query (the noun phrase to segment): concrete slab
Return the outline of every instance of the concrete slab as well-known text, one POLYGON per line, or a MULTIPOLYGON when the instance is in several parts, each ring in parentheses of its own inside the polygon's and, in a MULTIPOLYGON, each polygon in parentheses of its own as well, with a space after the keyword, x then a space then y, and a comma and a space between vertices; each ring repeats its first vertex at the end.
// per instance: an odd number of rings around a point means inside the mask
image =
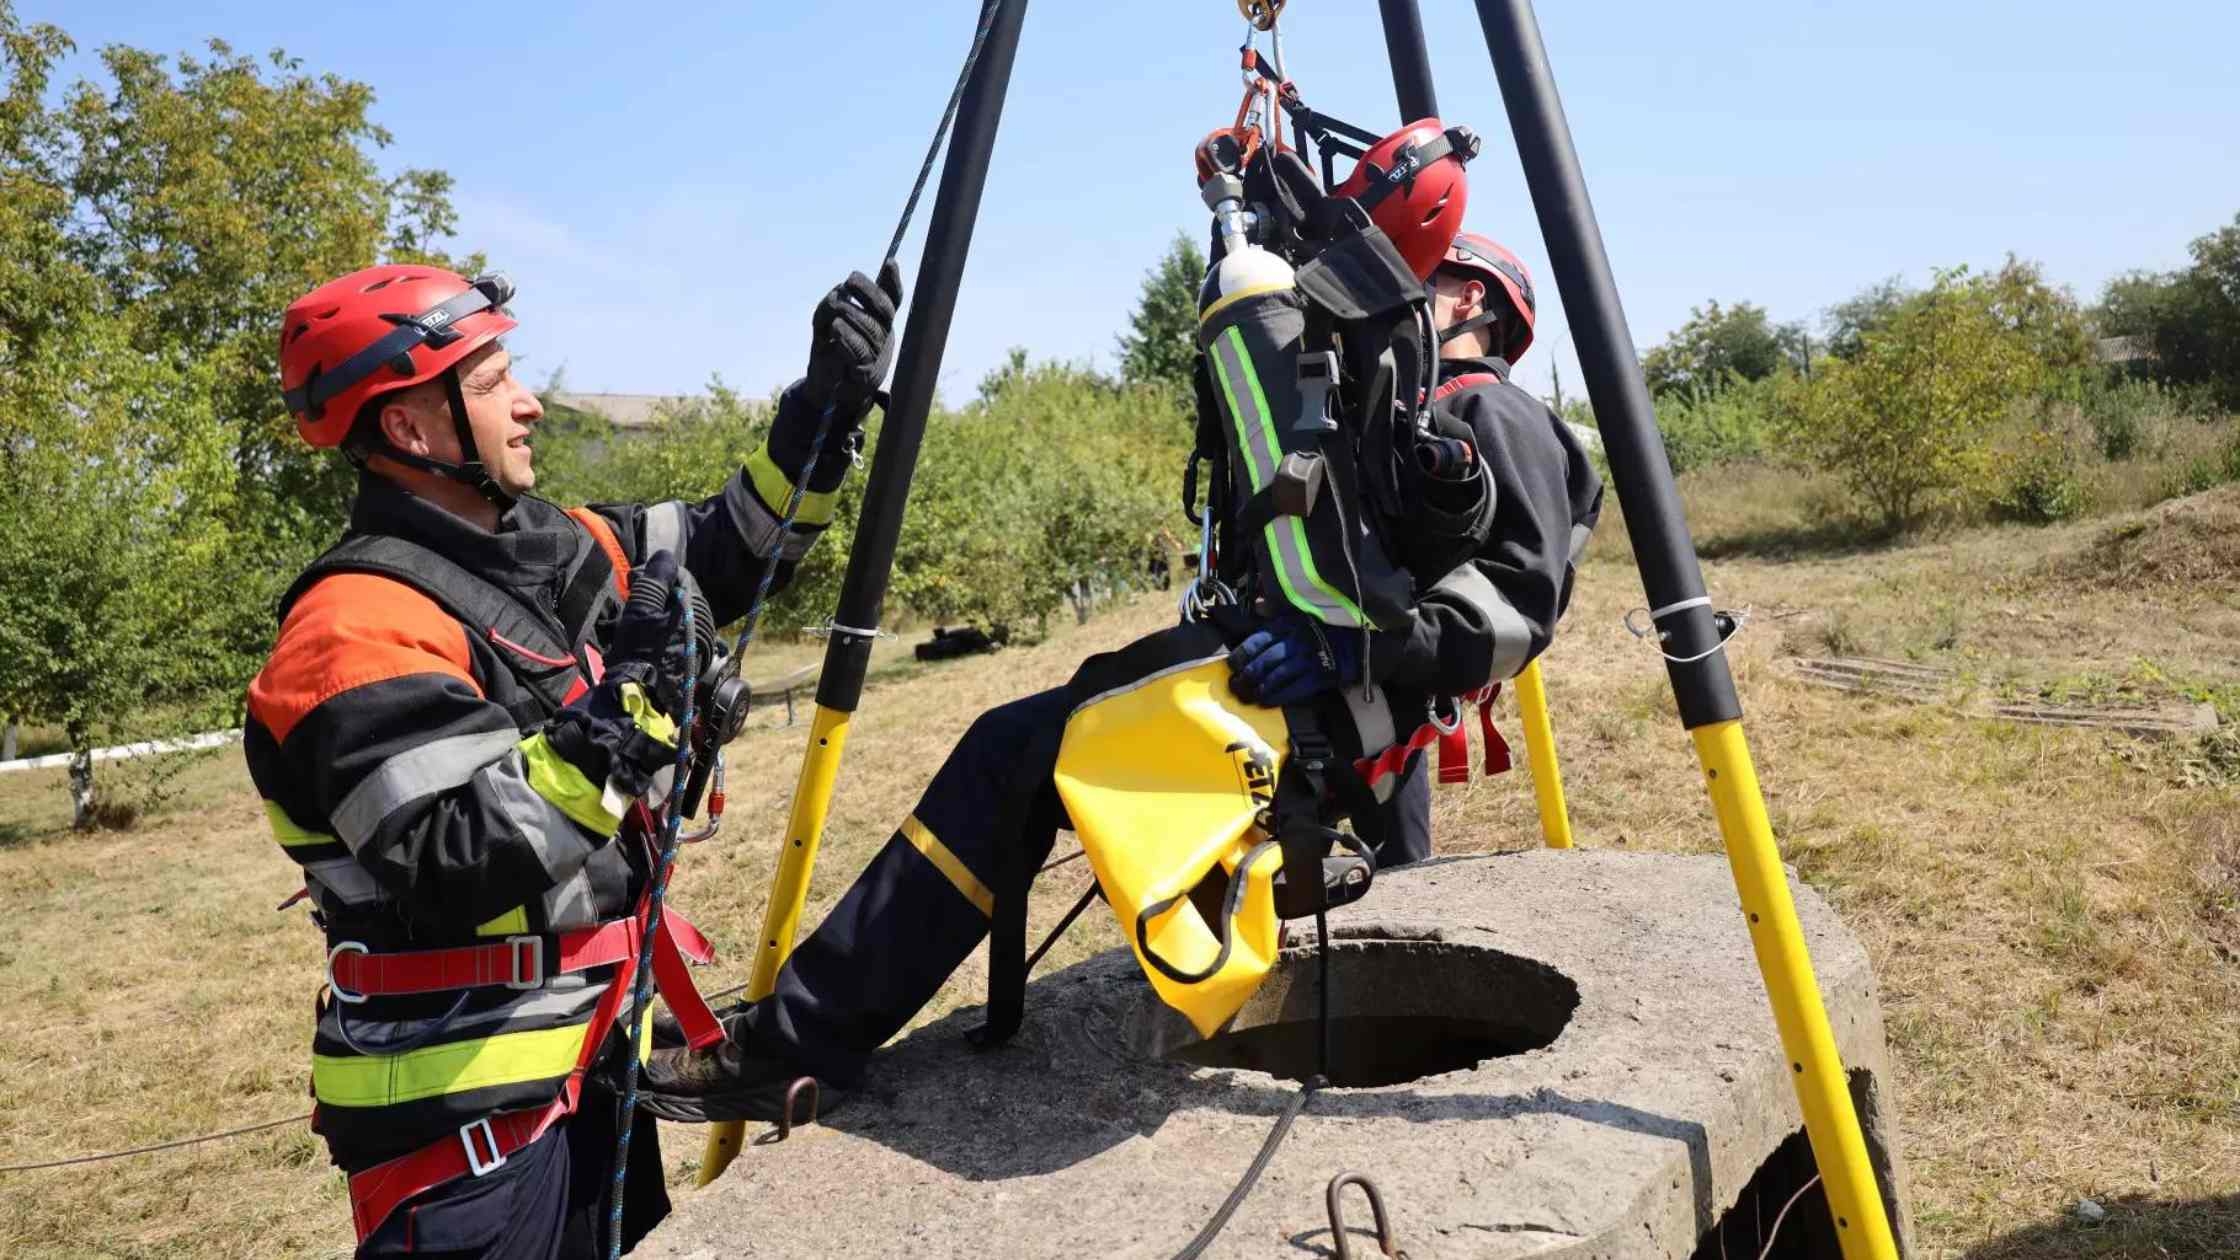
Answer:
MULTIPOLYGON (((1437 1068, 1415 1079, 1318 1092, 1209 1257, 1332 1256, 1323 1190, 1336 1172, 1364 1169, 1378 1182, 1409 1257, 1687 1257, 1802 1121, 1723 858, 1540 851, 1438 861, 1381 876, 1368 900, 1332 916, 1336 1078, 1374 1083, 1437 1068)), ((1314 951, 1300 947, 1218 1041, 1204 1044, 1156 1001, 1127 953, 1102 955, 1035 982, 1022 1035, 1003 1051, 978 1055, 962 1039, 980 1014, 965 1010, 901 1041, 880 1056, 868 1087, 844 1111, 782 1143, 752 1147, 714 1187, 679 1197, 676 1214, 638 1252, 651 1257, 1172 1256, 1225 1198, 1296 1086, 1244 1064, 1301 1071, 1312 1059, 1314 951)), ((1883 1031, 1867 957, 1820 897, 1791 880, 1836 1034, 1880 1149, 1889 1105, 1883 1031)), ((1358 1198, 1347 1205, 1356 1232, 1369 1220, 1358 1198)), ((1292 925, 1295 941, 1311 947, 1312 925, 1292 925)), ((1373 1242, 1354 1231, 1355 1254, 1373 1254, 1373 1242)))

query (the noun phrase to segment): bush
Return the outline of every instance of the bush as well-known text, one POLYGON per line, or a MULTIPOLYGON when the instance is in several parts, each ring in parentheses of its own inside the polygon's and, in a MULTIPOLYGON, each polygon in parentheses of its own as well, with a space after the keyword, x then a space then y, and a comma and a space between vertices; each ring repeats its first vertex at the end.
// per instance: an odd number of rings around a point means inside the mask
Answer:
POLYGON ((1932 289, 1906 300, 1882 327, 1865 334, 1855 359, 1823 361, 1813 378, 1776 412, 1783 445, 1807 462, 1843 477, 1887 529, 1903 529, 1977 480, 1986 462, 1990 432, 2016 402, 2037 387, 2043 370, 2028 338, 2003 316, 1998 285, 1961 269, 1940 273, 1932 289))
POLYGON ((2080 408, 2092 431, 2095 447, 2110 463, 2128 460, 2143 452, 2149 419, 2176 413, 2175 402, 2150 381, 2126 380, 2086 385, 2079 401, 2080 408))
POLYGON ((2236 433, 2217 455, 2196 457, 2187 464, 2170 487, 2169 497, 2181 497, 2199 493, 2227 483, 2240 482, 2240 433, 2236 433))
POLYGON ((1783 389, 1790 383, 1786 376, 1779 374, 1751 382, 1730 374, 1722 389, 1692 386, 1663 396, 1657 407, 1658 424, 1669 462, 1676 474, 1703 467, 1761 458, 1765 454, 1783 389))
POLYGON ((2026 436, 2019 450, 2007 453, 2000 462, 1998 486, 1989 506, 1995 519, 2031 524, 2049 524, 2081 515, 2090 502, 2078 469, 2074 448, 2057 433, 2040 429, 2026 436))

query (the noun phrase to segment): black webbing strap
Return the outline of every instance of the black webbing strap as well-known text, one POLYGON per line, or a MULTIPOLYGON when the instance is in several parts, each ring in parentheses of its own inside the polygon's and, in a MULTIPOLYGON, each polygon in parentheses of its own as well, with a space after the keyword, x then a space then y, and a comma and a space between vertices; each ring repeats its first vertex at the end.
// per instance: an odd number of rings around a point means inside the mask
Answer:
POLYGON ((1029 964, 1026 948, 1028 900, 1041 858, 1051 846, 1030 843, 1028 829, 1046 827, 1054 838, 1055 821, 1037 816, 1041 792, 1049 791, 1064 727, 1054 724, 1036 733, 1017 765, 1013 788, 1004 798, 993 825, 999 848, 994 905, 990 926, 988 995, 985 1022, 967 1035, 976 1049, 992 1049, 1009 1041, 1022 1025, 1029 964))

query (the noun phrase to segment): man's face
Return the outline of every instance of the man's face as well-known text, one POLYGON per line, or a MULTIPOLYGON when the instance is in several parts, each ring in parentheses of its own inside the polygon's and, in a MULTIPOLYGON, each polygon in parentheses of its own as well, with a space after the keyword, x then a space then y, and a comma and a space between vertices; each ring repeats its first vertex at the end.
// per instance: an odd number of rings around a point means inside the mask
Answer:
MULTIPOLYGON (((476 351, 457 366, 469 425, 489 474, 508 495, 519 496, 533 490, 536 479, 529 435, 544 414, 538 398, 512 373, 510 355, 501 344, 493 342, 476 351)), ((427 457, 456 464, 469 457, 459 447, 444 387, 440 380, 425 383, 399 395, 399 405, 408 415, 411 430, 427 457)), ((412 443, 399 442, 404 449, 414 450, 412 443)))

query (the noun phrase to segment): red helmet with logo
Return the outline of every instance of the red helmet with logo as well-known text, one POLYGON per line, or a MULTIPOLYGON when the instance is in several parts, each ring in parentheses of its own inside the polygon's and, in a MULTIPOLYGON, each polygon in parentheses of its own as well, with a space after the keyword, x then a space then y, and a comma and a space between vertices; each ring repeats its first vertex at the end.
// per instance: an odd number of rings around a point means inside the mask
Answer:
POLYGON ((1479 140, 1467 127, 1447 128, 1435 117, 1408 124, 1366 149, 1352 173, 1333 190, 1334 194, 1355 199, 1392 242, 1419 279, 1427 279, 1441 262, 1462 223, 1467 203, 1466 163, 1478 154, 1479 140))
MULTIPOLYGON (((1440 265, 1440 270, 1466 275, 1486 283, 1489 297, 1501 297, 1518 318, 1509 324, 1507 343, 1493 348, 1512 365, 1533 344, 1536 304, 1530 272, 1516 255, 1492 239, 1476 233, 1462 232, 1455 237, 1440 265)), ((1498 315, 1489 307, 1488 311, 1442 333, 1442 341, 1470 329, 1491 324, 1498 315)))
POLYGON ((412 265, 384 265, 363 269, 318 287, 286 308, 280 339, 280 366, 284 400, 305 442, 320 448, 340 446, 366 401, 434 379, 517 324, 504 307, 515 291, 504 275, 490 274, 471 280, 439 267, 412 265))

